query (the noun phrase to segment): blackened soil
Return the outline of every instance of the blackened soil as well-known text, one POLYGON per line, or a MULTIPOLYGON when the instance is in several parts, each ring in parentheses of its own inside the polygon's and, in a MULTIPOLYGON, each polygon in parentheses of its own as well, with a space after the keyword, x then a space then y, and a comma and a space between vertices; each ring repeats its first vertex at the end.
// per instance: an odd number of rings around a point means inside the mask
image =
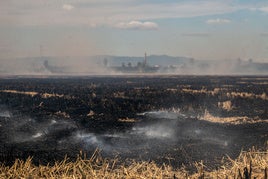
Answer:
POLYGON ((179 166, 183 163, 189 166, 195 161, 203 160, 208 166, 214 167, 220 164, 220 160, 225 154, 235 158, 242 149, 247 149, 253 146, 264 147, 268 139, 268 123, 264 121, 268 118, 267 110, 268 102, 267 96, 268 92, 268 77, 258 77, 188 76, 135 77, 94 77, 60 78, 22 78, 0 79, 0 143, 0 161, 10 164, 17 158, 24 159, 32 155, 34 162, 43 164, 63 159, 65 154, 74 159, 81 149, 90 155, 96 148, 100 148, 105 157, 133 158, 137 160, 154 160, 160 163, 169 163, 175 166, 179 166), (199 119, 207 111, 214 116, 225 117, 234 117, 245 116, 249 119, 263 121, 256 123, 243 123, 236 125, 228 123, 222 124, 199 119), (230 100, 231 109, 222 108, 220 104, 230 100))

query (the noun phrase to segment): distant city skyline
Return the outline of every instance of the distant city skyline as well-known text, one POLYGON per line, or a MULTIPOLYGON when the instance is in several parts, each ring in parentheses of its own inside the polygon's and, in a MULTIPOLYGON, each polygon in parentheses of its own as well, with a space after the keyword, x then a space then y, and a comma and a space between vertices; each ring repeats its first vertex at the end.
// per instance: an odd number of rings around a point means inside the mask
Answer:
POLYGON ((148 55, 163 55, 191 57, 202 60, 249 59, 262 62, 268 62, 268 1, 254 0, 134 0, 63 0, 59 1, 49 0, 23 0, 19 1, 11 0, 2 0, 0 4, 0 60, 10 58, 40 56, 87 56, 104 55, 127 56, 143 56, 146 51, 148 55))

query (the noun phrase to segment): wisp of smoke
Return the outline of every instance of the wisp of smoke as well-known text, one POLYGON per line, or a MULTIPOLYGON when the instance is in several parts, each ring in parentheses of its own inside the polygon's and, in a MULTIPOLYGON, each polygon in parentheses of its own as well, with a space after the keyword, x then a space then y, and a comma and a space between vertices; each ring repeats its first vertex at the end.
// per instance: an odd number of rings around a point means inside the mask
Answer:
POLYGON ((179 115, 178 113, 171 111, 161 110, 159 111, 151 111, 138 114, 138 115, 147 116, 151 118, 162 119, 178 119, 179 115))
POLYGON ((0 111, 0 117, 9 118, 11 117, 11 115, 9 111, 0 111))
POLYGON ((170 139, 174 137, 174 130, 168 126, 164 126, 159 124, 159 125, 156 124, 154 125, 139 127, 133 127, 131 134, 140 135, 142 137, 152 138, 161 139, 170 139))
POLYGON ((97 136, 92 133, 87 133, 79 132, 75 135, 75 139, 82 142, 88 146, 93 147, 91 146, 98 147, 102 147, 103 145, 101 141, 97 138, 97 136))
POLYGON ((137 118, 139 118, 139 122, 129 129, 124 132, 119 131, 114 133, 109 133, 109 131, 102 134, 98 134, 83 128, 83 126, 78 127, 70 120, 50 119, 42 120, 19 116, 7 115, 12 113, 5 113, 1 116, 9 116, 13 120, 9 120, 5 123, 0 123, 7 133, 8 139, 10 143, 35 142, 41 142, 49 140, 53 140, 57 142, 57 146, 59 149, 78 144, 83 146, 83 150, 93 150, 97 148, 101 149, 104 153, 108 154, 114 152, 127 155, 133 151, 145 150, 166 150, 166 146, 173 145, 173 144, 188 141, 198 141, 205 144, 214 145, 223 148, 228 148, 232 139, 227 136, 226 132, 219 131, 216 135, 211 127, 200 126, 196 119, 192 120, 187 114, 183 114, 180 110, 161 110, 149 111, 143 113, 137 114, 137 118))

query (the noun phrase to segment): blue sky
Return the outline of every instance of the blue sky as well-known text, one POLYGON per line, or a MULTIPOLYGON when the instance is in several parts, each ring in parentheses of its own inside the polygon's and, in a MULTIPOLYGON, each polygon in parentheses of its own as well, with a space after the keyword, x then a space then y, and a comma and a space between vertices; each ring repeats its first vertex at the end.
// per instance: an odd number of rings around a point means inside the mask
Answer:
POLYGON ((240 58, 268 62, 268 1, 258 0, 139 0, 63 0, 59 1, 51 0, 1 0, 0 5, 0 59, 19 57, 40 56, 40 45, 44 56, 88 56, 95 55, 142 56, 145 51, 149 54, 165 54, 175 56, 187 56, 202 59, 220 60, 240 58))

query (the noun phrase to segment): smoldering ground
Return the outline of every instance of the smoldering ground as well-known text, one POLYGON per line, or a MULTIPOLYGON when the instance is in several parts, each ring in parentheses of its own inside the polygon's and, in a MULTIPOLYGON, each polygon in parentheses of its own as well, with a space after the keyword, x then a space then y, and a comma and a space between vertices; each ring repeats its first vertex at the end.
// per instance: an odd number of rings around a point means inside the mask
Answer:
MULTIPOLYGON (((153 160, 161 162, 169 162, 175 166, 201 160, 208 161, 218 159, 226 155, 235 157, 240 152, 241 148, 250 148, 253 144, 257 146, 266 142, 264 138, 257 141, 253 139, 257 136, 261 136, 265 131, 266 123, 262 124, 257 124, 253 127, 245 124, 241 125, 223 124, 212 123, 177 111, 165 110, 161 110, 149 111, 137 114, 136 118, 140 121, 123 131, 107 129, 101 133, 96 131, 92 128, 87 128, 80 124, 74 119, 64 119, 54 118, 38 119, 20 115, 11 111, 12 110, 2 108, 0 112, 0 121, 1 141, 4 146, 16 146, 16 152, 24 152, 28 150, 35 156, 39 156, 38 160, 49 161, 46 157, 55 155, 62 152, 75 157, 79 149, 89 153, 93 151, 97 148, 100 149, 105 157, 110 157, 119 156, 123 158, 130 158, 146 160, 153 160)), ((0 152, 5 153, 3 145, 0 152)))

